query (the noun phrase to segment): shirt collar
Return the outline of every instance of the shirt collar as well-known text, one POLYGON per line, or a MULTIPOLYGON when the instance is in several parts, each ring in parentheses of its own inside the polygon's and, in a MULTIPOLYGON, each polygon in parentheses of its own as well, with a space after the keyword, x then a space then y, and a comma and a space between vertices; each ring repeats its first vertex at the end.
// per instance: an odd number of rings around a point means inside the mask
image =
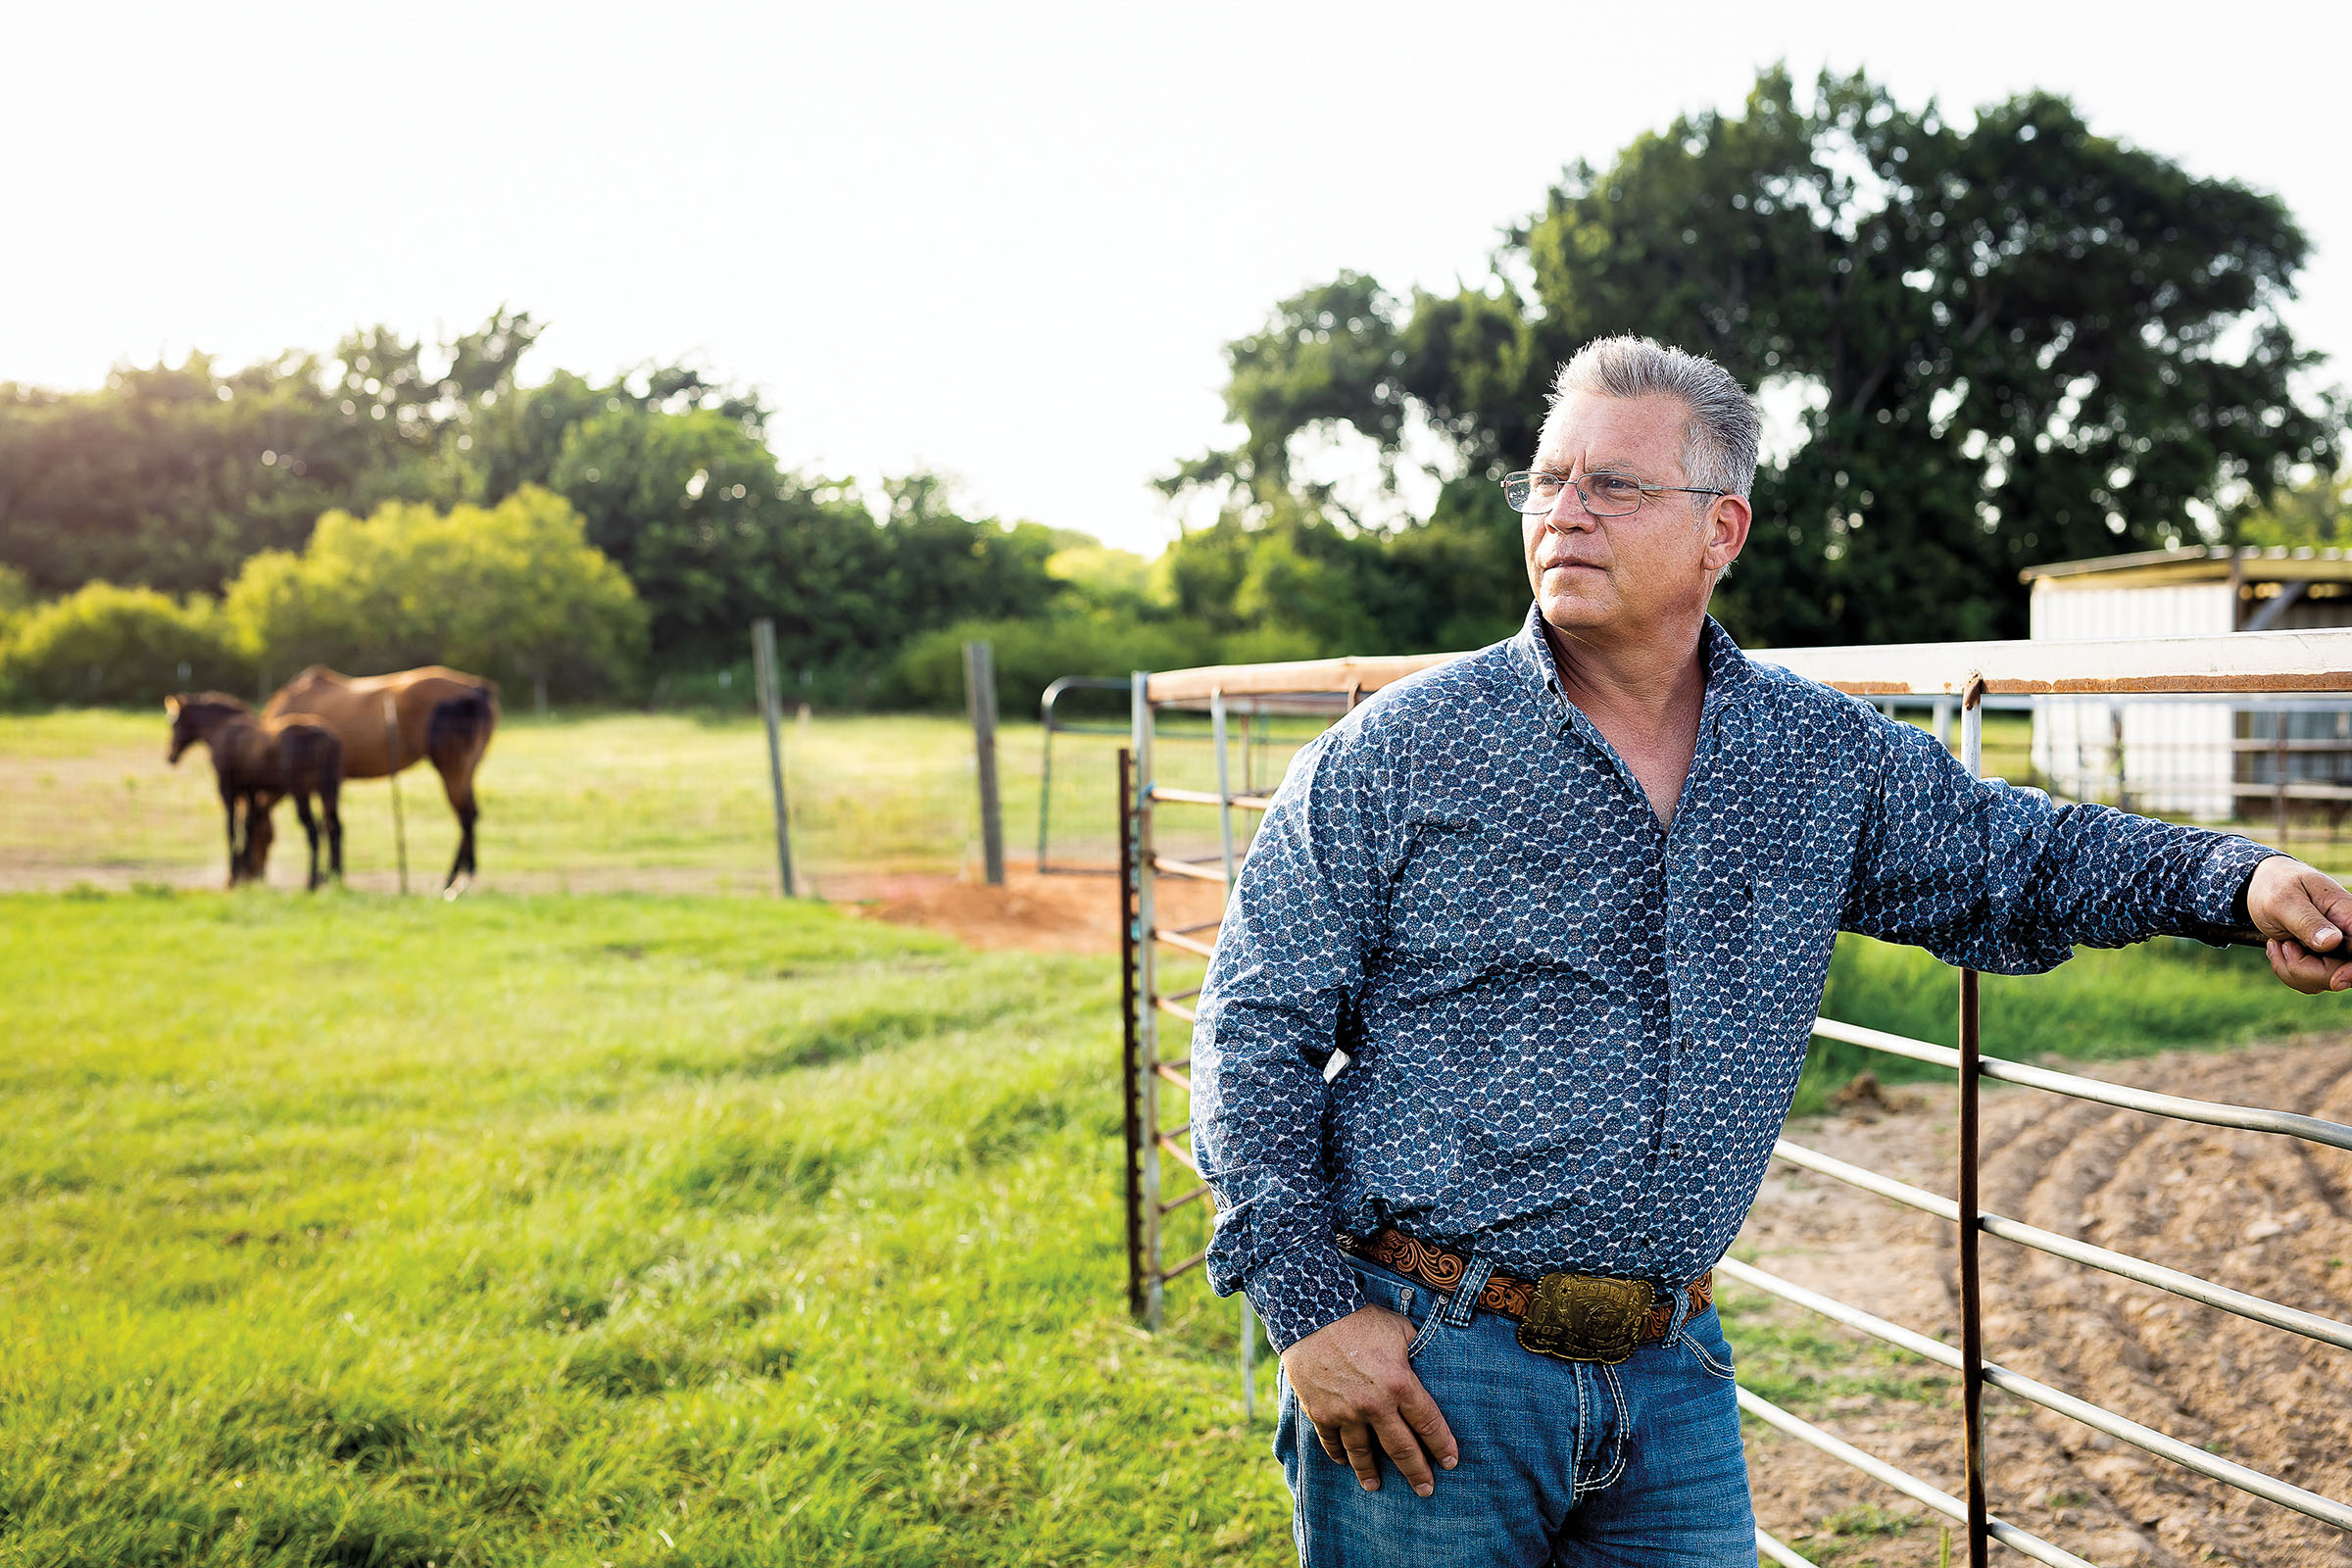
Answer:
MULTIPOLYGON (((1702 723, 1716 715, 1724 705, 1742 697, 1755 678, 1753 664, 1713 615, 1703 621, 1701 647, 1705 667, 1705 696, 1702 710, 1702 723)), ((1533 692, 1555 710, 1567 703, 1559 685, 1557 668, 1543 628, 1540 605, 1533 603, 1520 631, 1510 641, 1515 664, 1533 692)))

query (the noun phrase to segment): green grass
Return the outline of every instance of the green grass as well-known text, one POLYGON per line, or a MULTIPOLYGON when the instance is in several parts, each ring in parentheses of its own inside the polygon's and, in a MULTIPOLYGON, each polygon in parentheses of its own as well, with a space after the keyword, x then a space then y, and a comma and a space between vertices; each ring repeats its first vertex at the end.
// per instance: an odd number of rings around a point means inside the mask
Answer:
POLYGON ((481 898, 464 903, 204 895, 0 900, 0 1563, 1156 1563, 1281 1562, 1289 1552, 1280 1477, 1236 1409, 1231 1310, 1195 1286, 1172 1294, 1172 1328, 1153 1341, 1125 1320, 1119 1209, 1114 969, 1102 961, 989 955, 775 901, 481 898))

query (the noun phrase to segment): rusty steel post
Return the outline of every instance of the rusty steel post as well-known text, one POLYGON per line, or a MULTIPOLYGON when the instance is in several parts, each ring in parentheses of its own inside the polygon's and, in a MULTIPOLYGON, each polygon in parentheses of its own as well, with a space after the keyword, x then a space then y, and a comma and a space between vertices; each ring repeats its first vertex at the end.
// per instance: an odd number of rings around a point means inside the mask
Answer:
POLYGON ((405 898, 410 892, 405 833, 405 818, 398 781, 399 773, 407 764, 395 699, 392 692, 383 693, 382 707, 387 748, 387 775, 395 833, 399 892, 405 898))
POLYGON ((1157 1056, 1156 920, 1152 796, 1156 778, 1153 755, 1155 716, 1147 671, 1132 676, 1131 695, 1133 776, 1130 798, 1134 814, 1134 927, 1136 1067, 1134 1079, 1138 1106, 1145 1327, 1155 1333, 1162 1326, 1165 1274, 1163 1260, 1157 1056))
POLYGON ((1122 1168, 1125 1191, 1128 1296, 1130 1313, 1141 1318, 1146 1308, 1141 1150, 1138 947, 1143 938, 1138 919, 1138 827, 1132 752, 1123 746, 1117 753, 1121 900, 1122 1087, 1125 1155, 1122 1168))
MULTIPOLYGON (((1959 975, 1958 1152, 1959 1269, 1962 1319, 1961 1348, 1968 1551, 1971 1568, 1986 1568, 1989 1539, 1982 1417, 1984 1351, 1978 1217, 1981 1205, 1979 1189, 1981 1023, 1979 974, 1965 967, 1959 975)), ((1983 776, 1983 680, 1972 675, 1963 697, 1961 759, 1970 775, 1983 776)))

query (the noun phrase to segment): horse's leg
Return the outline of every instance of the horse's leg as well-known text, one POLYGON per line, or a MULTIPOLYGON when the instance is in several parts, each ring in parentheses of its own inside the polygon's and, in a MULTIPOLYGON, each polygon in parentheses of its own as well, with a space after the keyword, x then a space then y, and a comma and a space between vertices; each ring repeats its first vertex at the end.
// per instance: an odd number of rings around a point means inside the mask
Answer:
POLYGON ((441 771, 445 792, 461 829, 460 842, 445 886, 445 894, 457 890, 461 877, 470 880, 475 872, 475 825, 479 814, 472 788, 471 759, 466 758, 441 771))
POLYGON ((309 793, 303 789, 298 788, 291 792, 298 817, 305 829, 309 847, 309 868, 306 891, 316 892, 320 882, 319 858, 320 843, 319 827, 312 808, 309 793))
POLYGON ((321 811, 326 829, 332 877, 339 886, 344 882, 343 832, 339 814, 339 778, 330 772, 320 783, 319 795, 321 811))
POLYGON ((493 699, 487 687, 479 687, 466 696, 447 700, 435 706, 427 723, 427 754, 443 781, 445 792, 461 828, 461 838, 444 893, 454 898, 462 877, 469 879, 475 874, 475 826, 478 814, 473 788, 473 775, 488 746, 495 721, 493 699))
POLYGON ((249 879, 258 882, 266 882, 267 861, 274 839, 272 815, 276 798, 264 792, 256 792, 248 795, 246 844, 246 873, 249 879))
POLYGON ((220 789, 225 816, 228 858, 227 887, 234 888, 239 881, 242 869, 243 852, 239 841, 237 815, 238 795, 221 779, 220 789))

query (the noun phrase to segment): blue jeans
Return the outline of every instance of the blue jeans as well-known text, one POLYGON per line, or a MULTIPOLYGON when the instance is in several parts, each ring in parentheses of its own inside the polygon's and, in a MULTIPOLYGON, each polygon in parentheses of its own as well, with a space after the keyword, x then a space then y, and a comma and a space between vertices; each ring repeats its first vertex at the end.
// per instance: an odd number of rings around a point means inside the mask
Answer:
POLYGON ((1616 1366, 1563 1363, 1520 1348, 1514 1321, 1474 1307, 1487 1269, 1477 1265, 1452 1298, 1378 1266, 1351 1258, 1370 1301, 1402 1313, 1416 1326, 1409 1358, 1459 1444, 1459 1467, 1435 1473, 1433 1496, 1417 1497, 1384 1454, 1380 1491, 1365 1493, 1348 1466, 1329 1459, 1286 1380, 1279 1381, 1281 1404, 1274 1447, 1295 1498, 1294 1530, 1305 1568, 1433 1568, 1437 1565, 1682 1565, 1686 1568, 1755 1568, 1757 1547, 1728 1346, 1712 1306, 1616 1366))

